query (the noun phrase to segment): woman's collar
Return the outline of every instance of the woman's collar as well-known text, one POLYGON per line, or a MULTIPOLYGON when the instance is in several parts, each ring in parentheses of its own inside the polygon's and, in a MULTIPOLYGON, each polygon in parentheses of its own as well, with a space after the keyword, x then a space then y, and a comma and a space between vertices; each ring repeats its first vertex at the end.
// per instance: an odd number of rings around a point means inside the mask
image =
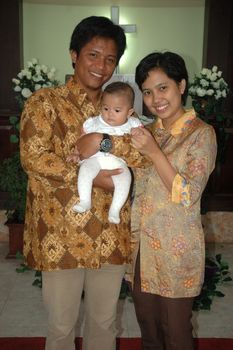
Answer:
MULTIPOLYGON (((179 119, 174 122, 171 128, 168 132, 173 136, 175 137, 180 134, 184 132, 189 126, 196 117, 196 113, 195 113, 194 109, 189 109, 185 111, 185 112, 179 119)), ((165 130, 164 125, 163 127, 162 119, 158 118, 156 122, 156 128, 163 129, 165 130)))

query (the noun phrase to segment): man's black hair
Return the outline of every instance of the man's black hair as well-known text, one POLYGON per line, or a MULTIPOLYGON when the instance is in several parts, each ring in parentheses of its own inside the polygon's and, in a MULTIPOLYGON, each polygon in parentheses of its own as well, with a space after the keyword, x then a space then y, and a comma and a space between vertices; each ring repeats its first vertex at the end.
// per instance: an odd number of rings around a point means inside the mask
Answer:
POLYGON ((69 49, 75 51, 78 55, 82 48, 95 37, 102 37, 111 39, 115 41, 117 48, 117 65, 126 48, 126 38, 124 30, 120 26, 115 24, 109 19, 105 17, 99 16, 91 16, 82 20, 75 28, 72 34, 69 49))

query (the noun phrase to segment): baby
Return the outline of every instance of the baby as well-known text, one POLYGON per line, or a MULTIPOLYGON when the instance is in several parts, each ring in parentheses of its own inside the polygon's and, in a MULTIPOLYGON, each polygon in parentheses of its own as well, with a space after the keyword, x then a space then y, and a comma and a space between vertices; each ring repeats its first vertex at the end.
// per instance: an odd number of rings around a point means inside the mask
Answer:
POLYGON ((114 82, 106 86, 102 96, 101 115, 87 119, 83 125, 83 129, 84 133, 98 132, 103 133, 103 138, 100 146, 100 150, 93 156, 80 162, 78 178, 78 189, 80 202, 74 205, 73 210, 79 213, 83 213, 91 208, 91 200, 92 184, 94 179, 101 169, 110 169, 122 168, 125 170, 122 173, 112 177, 114 185, 114 190, 112 202, 109 210, 108 221, 117 225, 120 221, 120 210, 128 198, 132 177, 125 161, 117 157, 110 153, 112 147, 112 143, 110 135, 115 135, 119 136, 130 133, 131 129, 142 125, 139 119, 131 116, 134 112, 134 90, 128 83, 122 82, 114 82))

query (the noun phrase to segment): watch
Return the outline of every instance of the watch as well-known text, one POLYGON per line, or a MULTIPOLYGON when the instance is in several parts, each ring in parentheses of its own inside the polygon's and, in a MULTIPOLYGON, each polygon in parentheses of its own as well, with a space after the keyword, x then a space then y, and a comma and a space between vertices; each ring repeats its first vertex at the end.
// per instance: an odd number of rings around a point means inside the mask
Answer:
POLYGON ((104 132, 103 137, 100 143, 100 150, 98 151, 105 152, 106 152, 106 153, 111 151, 112 147, 112 142, 111 138, 107 133, 106 135, 104 132))

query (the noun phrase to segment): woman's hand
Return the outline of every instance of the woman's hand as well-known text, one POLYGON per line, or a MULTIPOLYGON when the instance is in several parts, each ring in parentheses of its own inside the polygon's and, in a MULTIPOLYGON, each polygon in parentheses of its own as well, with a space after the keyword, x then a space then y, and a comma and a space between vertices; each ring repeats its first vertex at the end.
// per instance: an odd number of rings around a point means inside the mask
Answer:
POLYGON ((93 182, 94 187, 98 187, 110 192, 113 192, 114 190, 114 185, 112 180, 112 176, 117 175, 118 175, 124 171, 125 170, 118 168, 120 169, 108 170, 101 170, 96 177, 93 182))
POLYGON ((176 175, 176 170, 172 166, 166 156, 160 148, 153 136, 147 129, 143 128, 139 128, 141 130, 137 130, 138 128, 134 128, 136 129, 132 129, 131 134, 132 135, 131 140, 132 145, 140 152, 145 155, 149 157, 152 161, 154 165, 154 167, 167 189, 171 192, 174 179, 176 175))
POLYGON ((136 148, 139 152, 149 157, 149 158, 153 158, 153 155, 160 150, 159 146, 158 145, 151 133, 145 128, 140 127, 136 128, 132 128, 131 131, 131 142, 132 146, 136 148))
POLYGON ((80 159, 86 159, 93 155, 94 154, 99 151, 100 147, 100 143, 101 141, 103 136, 102 133, 88 133, 90 134, 85 134, 79 138, 76 144, 77 149, 79 154, 80 159))

